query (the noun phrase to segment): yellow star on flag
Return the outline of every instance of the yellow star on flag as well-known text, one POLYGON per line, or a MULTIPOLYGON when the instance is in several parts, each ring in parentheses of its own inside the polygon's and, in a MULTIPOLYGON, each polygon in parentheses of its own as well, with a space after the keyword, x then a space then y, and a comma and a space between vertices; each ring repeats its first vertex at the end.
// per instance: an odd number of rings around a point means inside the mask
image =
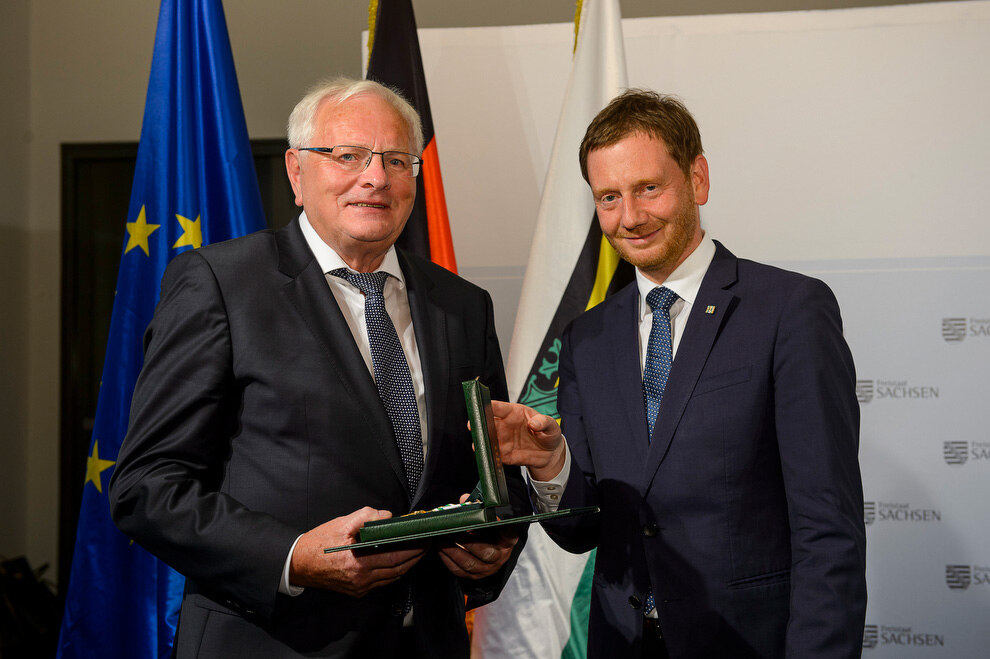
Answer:
POLYGON ((86 477, 84 484, 92 481, 99 493, 102 493, 101 473, 105 470, 114 465, 116 461, 104 460, 99 458, 98 449, 98 441, 94 441, 93 452, 87 459, 87 464, 86 477))
POLYGON ((142 206, 136 221, 126 223, 126 228, 129 234, 128 244, 125 249, 125 254, 137 247, 141 247, 145 254, 150 256, 148 237, 161 226, 159 224, 147 224, 145 206, 142 206))
POLYGON ((202 246, 202 232, 200 218, 198 214, 195 220, 191 220, 183 216, 176 214, 176 217, 184 232, 172 247, 175 248, 186 246, 191 246, 194 248, 198 248, 202 246))

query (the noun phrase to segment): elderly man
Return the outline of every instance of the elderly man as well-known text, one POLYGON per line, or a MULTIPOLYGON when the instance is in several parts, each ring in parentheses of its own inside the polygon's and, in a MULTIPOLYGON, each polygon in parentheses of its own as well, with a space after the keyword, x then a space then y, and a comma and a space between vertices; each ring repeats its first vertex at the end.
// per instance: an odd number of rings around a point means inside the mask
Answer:
MULTIPOLYGON (((477 477, 460 382, 477 377, 504 398, 504 376, 489 294, 443 269, 393 247, 413 208, 422 144, 420 118, 405 100, 375 82, 340 79, 317 86, 298 103, 289 120, 286 168, 302 215, 290 226, 180 254, 164 273, 161 300, 146 336, 146 361, 134 395, 130 424, 111 485, 113 517, 121 529, 188 578, 174 646, 178 657, 409 656, 468 657, 464 611, 496 598, 522 544, 511 537, 484 542, 463 536, 439 546, 403 546, 389 551, 324 553, 323 548, 354 543, 362 523, 453 502, 474 487, 477 477)), ((517 472, 509 479, 523 488, 517 472)))
POLYGON ((558 403, 563 433, 554 420, 519 405, 499 404, 495 408, 504 463, 528 465, 538 506, 545 508, 599 505, 602 514, 544 524, 561 547, 578 552, 597 547, 589 633, 589 657, 741 657, 846 658, 860 655, 866 602, 862 485, 857 455, 859 424, 853 363, 842 333, 839 310, 831 291, 821 281, 735 257, 701 228, 699 207, 709 199, 709 170, 695 121, 679 101, 647 91, 631 90, 614 99, 590 124, 579 151, 582 170, 591 188, 602 231, 621 257, 636 267, 636 281, 574 321, 563 335, 558 403))

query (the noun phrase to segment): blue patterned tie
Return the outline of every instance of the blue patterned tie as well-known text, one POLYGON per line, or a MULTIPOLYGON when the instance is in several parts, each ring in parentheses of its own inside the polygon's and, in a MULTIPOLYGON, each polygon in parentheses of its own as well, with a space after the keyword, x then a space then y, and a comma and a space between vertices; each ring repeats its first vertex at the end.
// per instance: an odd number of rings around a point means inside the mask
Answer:
POLYGON ((648 341, 643 380, 644 402, 650 440, 656 422, 662 398, 671 367, 672 357, 672 345, 669 310, 679 298, 676 293, 665 287, 656 287, 649 292, 646 299, 653 313, 652 326, 648 341))
POLYGON ((343 278, 362 291, 365 296, 365 319, 370 345, 376 386, 392 426, 404 467, 410 496, 414 497, 423 469, 423 447, 419 414, 409 368, 393 323, 386 310, 383 292, 385 282, 389 276, 387 272, 357 273, 344 268, 339 268, 329 272, 333 276, 343 278))
MULTIPOLYGON (((647 295, 646 301, 652 310, 652 326, 648 342, 644 371, 643 387, 647 421, 650 442, 671 367, 672 357, 672 342, 669 309, 679 298, 676 293, 665 287, 655 287, 647 295)), ((655 608, 655 599, 651 587, 647 592, 643 615, 650 614, 655 608)))

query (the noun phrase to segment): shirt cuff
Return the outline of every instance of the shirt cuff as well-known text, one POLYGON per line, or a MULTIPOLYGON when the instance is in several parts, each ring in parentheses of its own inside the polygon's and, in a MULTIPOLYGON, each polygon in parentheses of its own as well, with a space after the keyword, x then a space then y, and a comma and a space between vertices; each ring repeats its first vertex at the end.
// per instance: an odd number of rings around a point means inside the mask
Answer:
POLYGON ((532 478, 527 469, 523 467, 524 476, 529 480, 532 490, 532 501, 539 512, 556 512, 568 481, 571 464, 571 456, 565 439, 564 443, 565 455, 565 462, 560 472, 552 479, 548 481, 539 481, 532 478))
POLYGON ((305 589, 303 587, 291 585, 289 581, 291 560, 295 547, 302 535, 300 535, 291 546, 283 568, 282 577, 279 586, 279 593, 295 597, 303 593, 305 589))

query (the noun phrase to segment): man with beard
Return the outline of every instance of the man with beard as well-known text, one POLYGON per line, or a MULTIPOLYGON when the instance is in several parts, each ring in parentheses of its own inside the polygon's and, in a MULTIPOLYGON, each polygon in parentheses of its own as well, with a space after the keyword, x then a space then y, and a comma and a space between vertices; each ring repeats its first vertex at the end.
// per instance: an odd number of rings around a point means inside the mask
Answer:
POLYGON ((679 101, 647 91, 629 90, 612 101, 590 124, 580 148, 581 171, 591 187, 602 232, 621 257, 636 267, 636 281, 574 321, 564 334, 560 360, 558 404, 562 424, 521 405, 498 403, 495 408, 503 462, 527 466, 537 507, 544 510, 597 504, 601 514, 544 523, 554 540, 568 551, 583 552, 597 547, 589 629, 588 657, 851 657, 860 655, 866 602, 862 483, 857 459, 859 418, 852 358, 844 340, 836 299, 822 281, 735 257, 701 228, 699 207, 709 199, 709 170, 695 121, 679 101))

